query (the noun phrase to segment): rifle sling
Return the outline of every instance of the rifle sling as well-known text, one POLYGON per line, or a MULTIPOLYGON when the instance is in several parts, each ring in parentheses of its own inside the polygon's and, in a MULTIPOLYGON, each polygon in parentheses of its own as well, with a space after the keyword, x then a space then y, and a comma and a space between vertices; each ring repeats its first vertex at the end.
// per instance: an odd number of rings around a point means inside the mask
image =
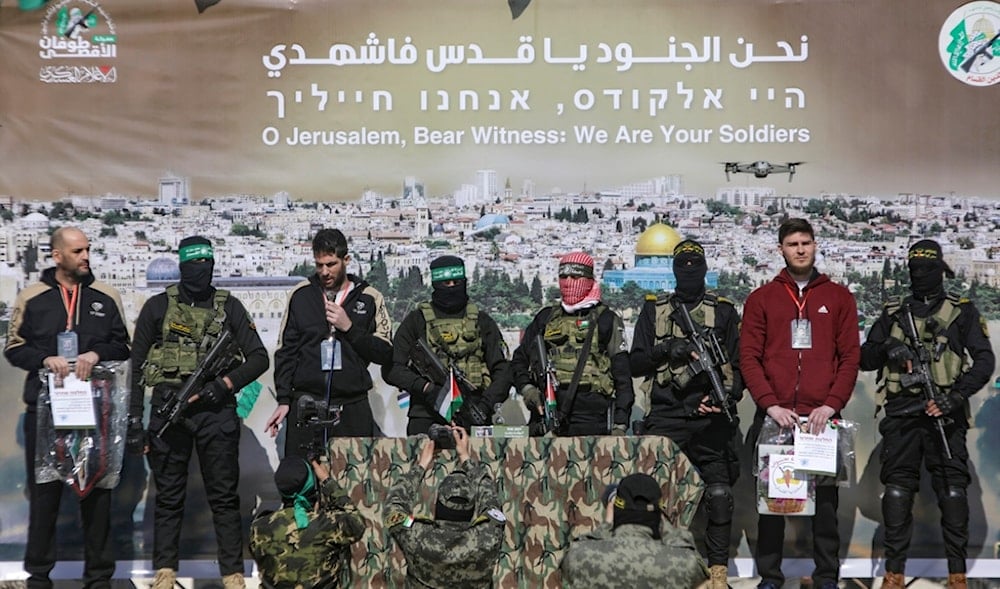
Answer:
POLYGON ((569 399, 569 406, 565 414, 567 418, 571 415, 573 407, 575 403, 577 389, 581 379, 589 354, 594 332, 597 326, 599 315, 590 325, 584 342, 580 352, 571 382, 567 390, 567 395, 569 399))

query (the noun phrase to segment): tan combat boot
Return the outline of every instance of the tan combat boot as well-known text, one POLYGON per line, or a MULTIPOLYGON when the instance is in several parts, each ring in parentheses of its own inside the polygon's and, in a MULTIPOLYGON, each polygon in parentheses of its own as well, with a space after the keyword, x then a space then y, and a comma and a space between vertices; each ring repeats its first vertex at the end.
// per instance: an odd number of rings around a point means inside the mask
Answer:
POLYGON ((161 568, 157 570, 150 589, 173 589, 176 584, 176 571, 169 568, 161 568))
POLYGON ((728 589, 727 576, 728 578, 728 570, 726 565, 711 565, 709 568, 709 573, 710 579, 707 585, 708 589, 728 589))
POLYGON ((948 577, 947 584, 947 589, 967 589, 967 579, 965 573, 950 573, 948 577))
POLYGON ((245 589, 246 587, 244 576, 242 573, 237 572, 224 576, 222 579, 224 589, 245 589))
POLYGON ((906 586, 905 581, 905 577, 903 573, 887 572, 884 575, 882 586, 881 584, 881 589, 905 589, 906 586))

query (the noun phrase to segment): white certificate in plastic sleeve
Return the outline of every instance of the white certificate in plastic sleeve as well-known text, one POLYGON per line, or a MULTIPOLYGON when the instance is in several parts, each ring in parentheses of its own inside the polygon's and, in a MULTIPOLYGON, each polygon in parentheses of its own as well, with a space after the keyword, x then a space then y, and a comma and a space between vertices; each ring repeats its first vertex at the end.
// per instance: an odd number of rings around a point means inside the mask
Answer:
POLYGON ((803 431, 799 428, 795 428, 794 453, 794 461, 796 469, 818 474, 835 475, 837 471, 837 453, 838 441, 837 430, 828 425, 821 434, 815 435, 803 431))
POLYGON ((92 390, 89 382, 80 380, 72 373, 62 379, 57 380, 56 375, 50 373, 48 377, 48 384, 54 428, 92 428, 96 427, 92 390))

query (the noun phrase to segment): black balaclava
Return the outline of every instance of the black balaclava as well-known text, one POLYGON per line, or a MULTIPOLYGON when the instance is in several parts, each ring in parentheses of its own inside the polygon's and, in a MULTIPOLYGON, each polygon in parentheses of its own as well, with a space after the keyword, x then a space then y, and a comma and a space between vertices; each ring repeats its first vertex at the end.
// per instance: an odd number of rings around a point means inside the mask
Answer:
POLYGON ((180 288, 187 296, 196 301, 205 300, 211 296, 214 291, 211 284, 214 268, 214 252, 210 241, 206 238, 199 236, 190 236, 181 240, 178 250, 180 262, 179 266, 181 278, 180 283, 180 288))
POLYGON ((936 241, 924 239, 914 243, 908 251, 908 264, 912 294, 916 298, 925 301, 940 298, 944 293, 943 281, 946 274, 950 279, 955 275, 943 259, 941 247, 936 241))
POLYGON ((676 281, 675 293, 681 301, 688 303, 699 301, 705 293, 705 279, 707 272, 707 266, 704 249, 699 243, 693 240, 684 240, 674 248, 673 257, 673 270, 676 281))
POLYGON ((467 284, 464 263, 461 258, 451 255, 439 256, 430 263, 432 290, 432 305, 447 313, 456 313, 464 309, 468 303, 467 284), (454 286, 445 286, 443 282, 452 280, 457 281, 454 286))

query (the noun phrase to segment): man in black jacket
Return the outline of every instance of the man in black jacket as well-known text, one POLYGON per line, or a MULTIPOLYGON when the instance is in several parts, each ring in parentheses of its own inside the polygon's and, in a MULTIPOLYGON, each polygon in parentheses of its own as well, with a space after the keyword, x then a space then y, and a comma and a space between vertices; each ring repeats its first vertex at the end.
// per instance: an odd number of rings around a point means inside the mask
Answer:
POLYGON ((226 352, 229 368, 206 376, 200 392, 192 397, 180 421, 165 428, 161 437, 152 439, 145 448, 156 487, 154 522, 153 566, 157 570, 152 589, 169 589, 174 586, 179 562, 179 546, 191 452, 196 449, 216 530, 219 566, 225 589, 239 589, 245 586, 243 574, 243 547, 238 492, 240 423, 236 411, 235 393, 264 373, 270 364, 267 352, 245 307, 228 292, 213 288, 214 252, 210 241, 199 235, 180 240, 179 251, 181 281, 146 301, 136 323, 132 355, 133 377, 129 442, 135 448, 142 446, 141 429, 145 387, 153 387, 149 431, 158 432, 166 422, 160 408, 170 401, 226 329, 231 330, 233 344, 226 352))
POLYGON ((462 405, 454 419, 456 424, 468 428, 490 424, 495 405, 504 401, 508 396, 512 380, 507 354, 507 348, 496 322, 474 303, 469 302, 464 262, 456 256, 446 255, 434 259, 430 265, 433 291, 431 301, 422 303, 405 317, 394 338, 393 363, 387 381, 411 394, 408 416, 407 435, 427 433, 431 424, 447 422, 435 405, 445 381, 433 382, 431 376, 416 367, 421 362, 417 351, 418 339, 423 338, 444 367, 454 366, 461 371, 467 382, 462 405))
MULTIPOLYGON (((703 501, 708 519, 705 538, 710 577, 710 589, 726 589, 734 499, 732 488, 740 472, 735 442, 739 431, 735 405, 742 398, 743 386, 738 367, 739 331, 740 317, 732 302, 705 289, 707 266, 704 248, 696 240, 683 240, 673 250, 673 269, 677 286, 673 293, 647 300, 640 313, 635 329, 630 359, 633 375, 647 378, 651 387, 650 410, 643 423, 646 434, 668 436, 680 447, 697 468, 706 484, 703 501), (709 330, 702 339, 707 340, 714 336, 718 344, 715 370, 725 398, 725 409, 734 419, 730 421, 720 405, 711 399, 712 386, 708 371, 691 368, 697 353, 682 319, 680 305, 684 306, 696 330, 709 330)), ((704 341, 709 352, 713 348, 711 341, 704 341)))
POLYGON ((595 279, 593 258, 584 252, 573 252, 562 257, 559 264, 559 286, 562 299, 558 305, 543 308, 524 331, 520 346, 513 353, 511 364, 514 374, 514 385, 523 396, 527 405, 541 412, 543 383, 538 380, 538 366, 552 364, 555 374, 557 411, 560 418, 560 426, 555 434, 572 436, 595 435, 624 435, 627 429, 634 395, 622 317, 601 302, 599 282, 595 279), (539 360, 535 340, 540 332, 543 336, 547 358, 539 360))
MULTIPOLYGON (((126 360, 129 356, 129 337, 125 326, 119 293, 112 287, 96 280, 90 271, 89 256, 90 244, 85 234, 77 228, 63 227, 52 233, 51 252, 56 266, 43 271, 40 281, 18 293, 10 324, 4 354, 12 365, 27 371, 23 394, 26 410, 23 425, 29 506, 28 535, 24 563, 28 589, 47 589, 54 586, 48 577, 56 562, 55 529, 64 483, 58 481, 38 483, 35 478, 35 464, 37 429, 37 401, 42 385, 38 372, 42 367, 63 378, 73 372, 79 379, 87 379, 99 361, 126 360)), ((111 489, 95 487, 79 502, 83 518, 85 545, 84 588, 108 589, 115 565, 109 539, 111 489)))
POLYGON ((970 483, 966 439, 968 428, 968 398, 988 383, 996 363, 985 320, 969 299, 948 293, 944 287, 944 275, 955 276, 943 259, 940 245, 932 240, 919 240, 908 251, 911 296, 890 300, 869 332, 861 353, 861 369, 879 371, 880 395, 887 413, 879 425, 883 446, 880 478, 885 487, 882 499, 886 572, 882 588, 900 589, 905 586, 904 571, 910 541, 914 495, 920 487, 921 465, 929 472, 941 512, 941 525, 949 575, 948 588, 965 588, 969 516, 967 489, 970 483), (921 355, 926 360, 929 378, 933 380, 937 394, 927 400, 923 383, 910 381, 920 368, 921 355))
POLYGON ((306 427, 298 427, 299 399, 306 396, 326 403, 331 409, 340 406, 340 423, 318 434, 323 442, 328 437, 374 437, 382 435, 368 401, 373 382, 368 370, 371 363, 387 366, 392 358, 390 317, 381 293, 360 278, 346 272, 350 257, 346 238, 340 230, 320 229, 311 242, 317 272, 292 290, 283 320, 276 352, 274 377, 278 406, 265 426, 273 438, 277 435, 280 424, 288 418, 283 456, 305 456, 317 433, 306 427))

